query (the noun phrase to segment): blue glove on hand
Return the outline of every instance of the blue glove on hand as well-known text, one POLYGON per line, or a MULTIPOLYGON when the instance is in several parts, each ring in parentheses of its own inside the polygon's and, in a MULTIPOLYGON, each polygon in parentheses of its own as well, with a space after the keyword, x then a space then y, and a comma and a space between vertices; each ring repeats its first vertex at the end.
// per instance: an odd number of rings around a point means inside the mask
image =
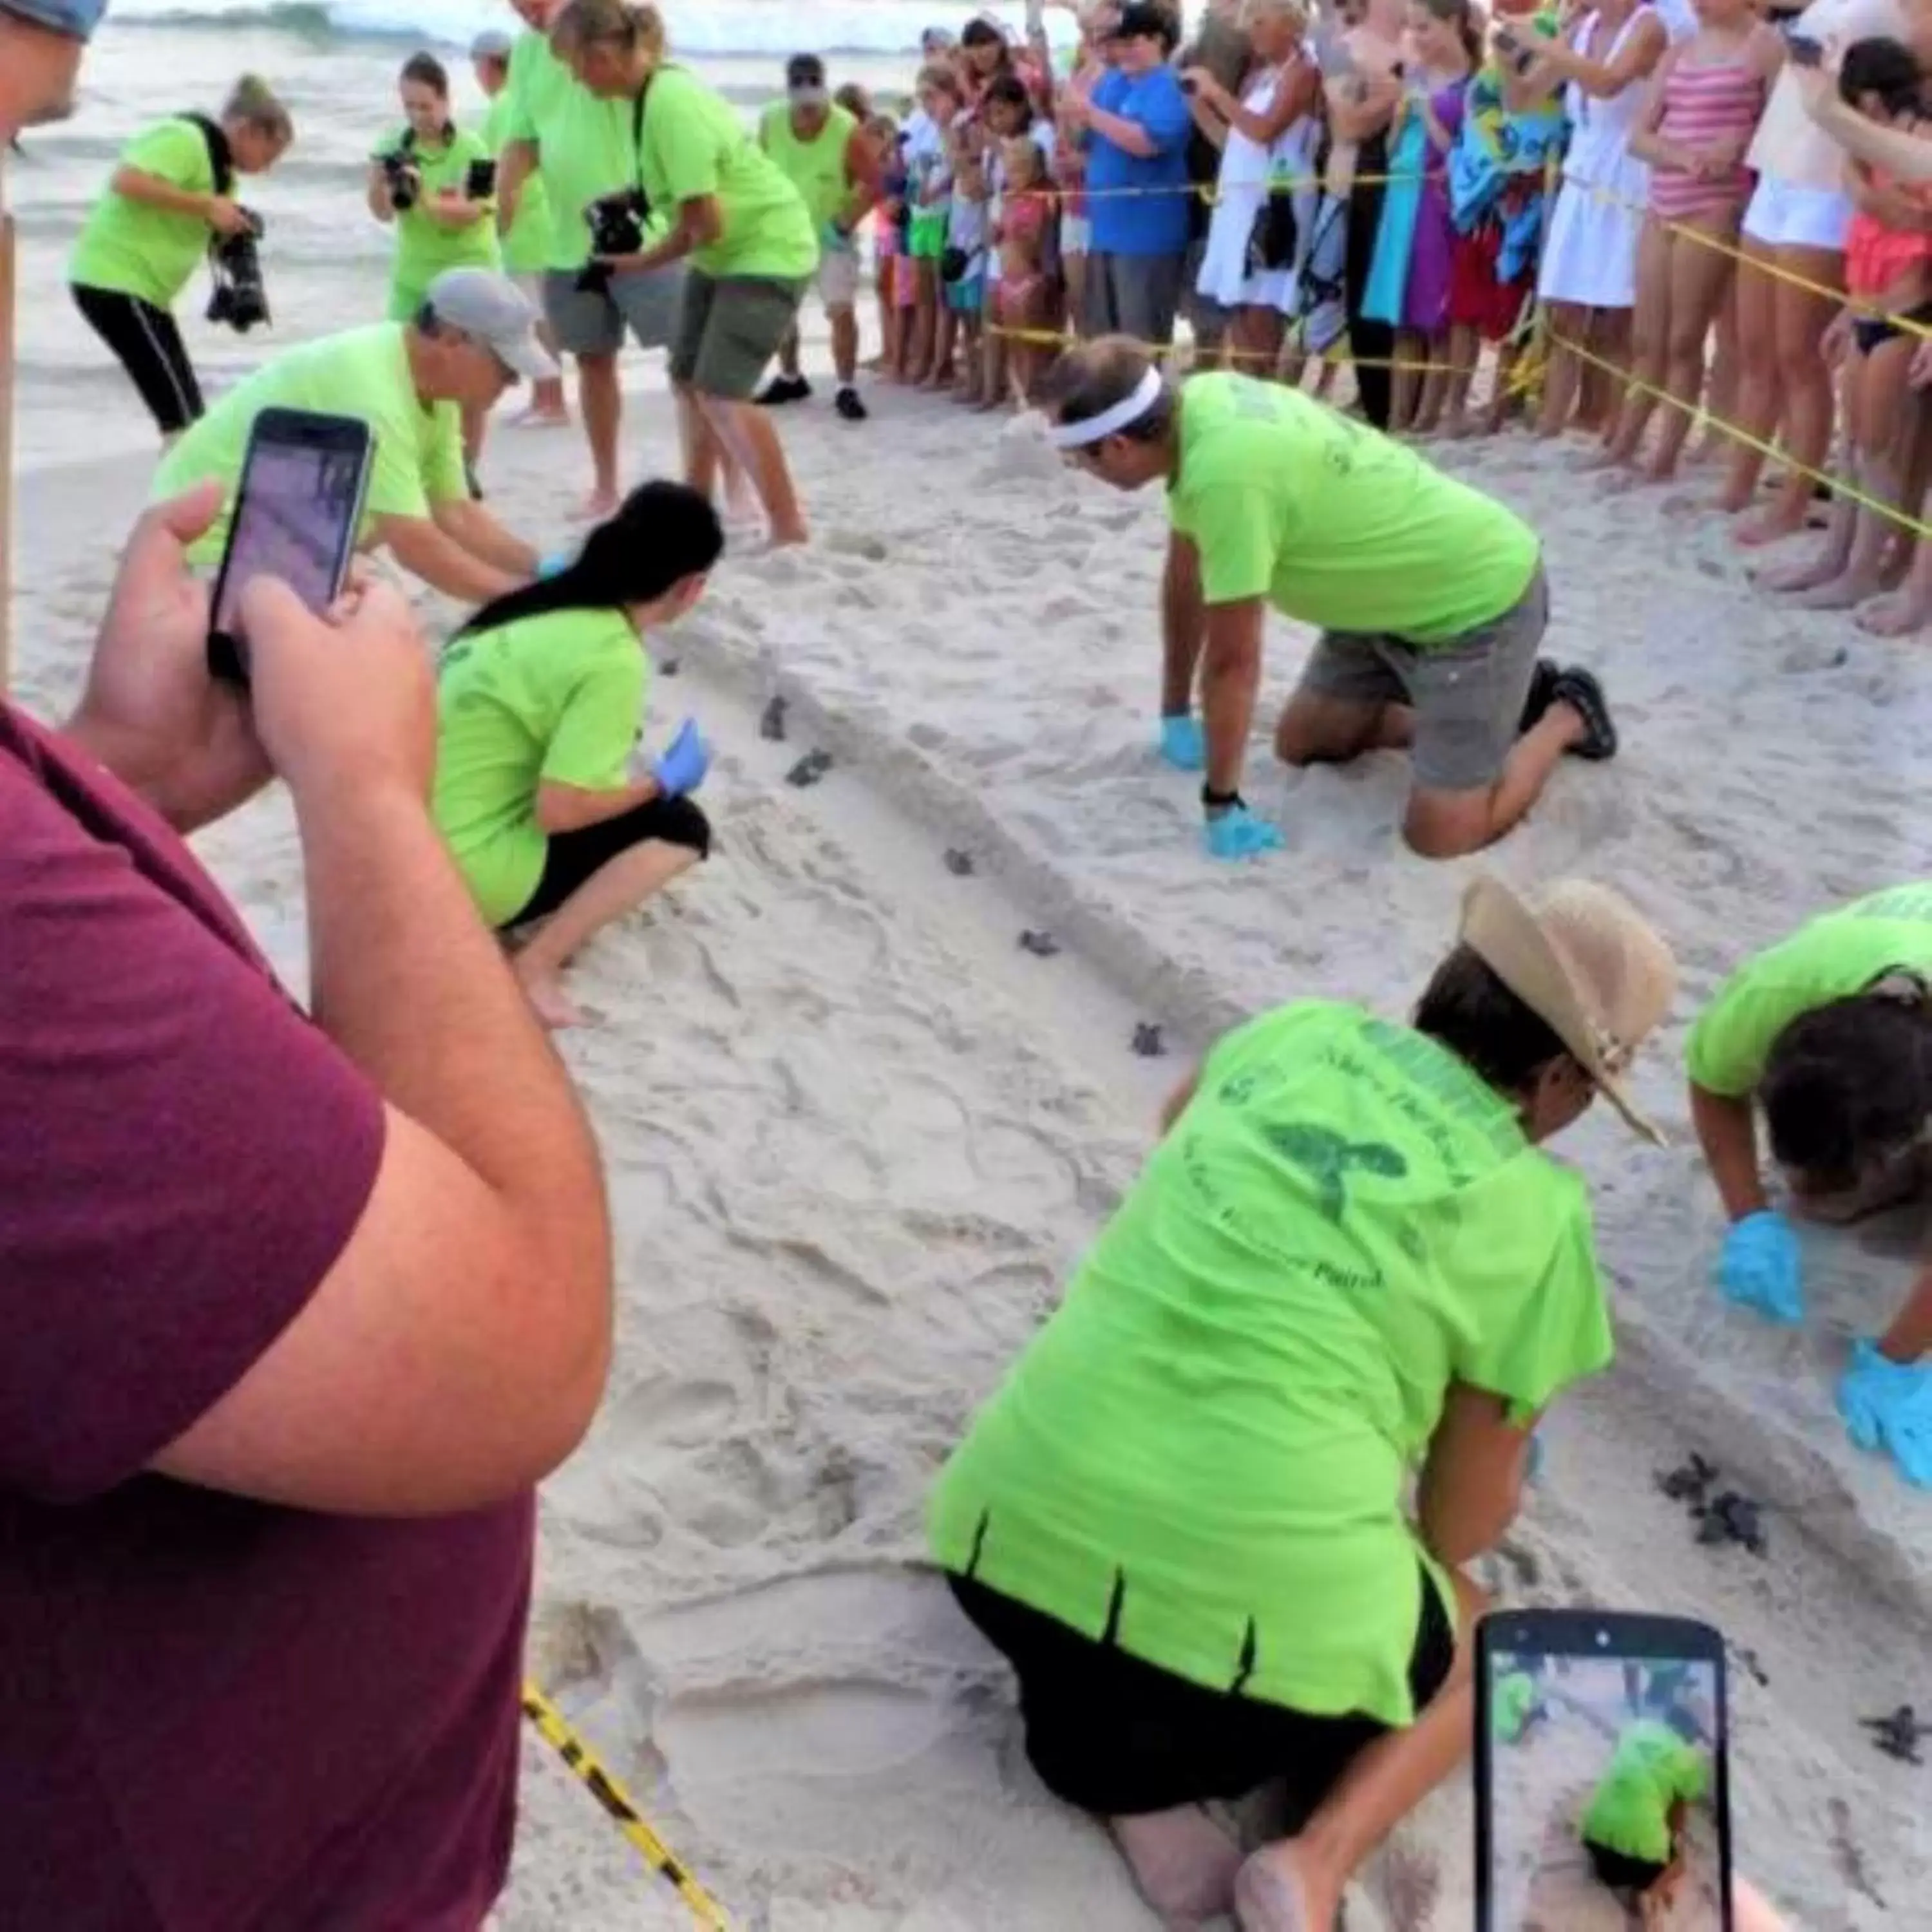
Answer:
POLYGON ((1932 1364, 1899 1364, 1883 1356, 1873 1342, 1862 1340, 1854 1342, 1851 1366, 1840 1380, 1837 1404, 1852 1442, 1864 1450, 1890 1453, 1905 1478, 1916 1486, 1932 1490, 1932 1364))
POLYGON ((560 574, 576 560, 577 552, 573 548, 551 552, 540 557, 536 570, 537 580, 546 580, 560 574))
POLYGON ((1161 718, 1159 742, 1161 757, 1170 765, 1184 771, 1197 771, 1204 767, 1206 753, 1204 734, 1201 722, 1189 713, 1164 716, 1161 718))
POLYGON ((1280 832, 1275 826, 1254 818, 1246 806, 1238 803, 1208 818, 1205 830, 1206 844, 1210 856, 1222 860, 1242 860, 1281 848, 1283 842, 1280 832))
POLYGON ((668 747, 651 766, 651 772, 664 798, 676 799, 696 790, 704 781, 711 762, 711 748, 701 737, 694 719, 686 719, 668 747))
POLYGON ((1804 1316, 1799 1243, 1788 1221, 1774 1210, 1760 1210, 1732 1226, 1726 1237, 1717 1270, 1719 1283, 1726 1298, 1785 1325, 1797 1324, 1804 1316))

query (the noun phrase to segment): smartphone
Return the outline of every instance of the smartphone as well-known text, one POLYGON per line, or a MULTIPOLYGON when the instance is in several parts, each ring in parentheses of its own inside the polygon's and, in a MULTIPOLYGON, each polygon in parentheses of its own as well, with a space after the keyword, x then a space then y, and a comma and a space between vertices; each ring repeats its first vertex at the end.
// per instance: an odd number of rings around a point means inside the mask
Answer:
POLYGON ((1786 36, 1786 55, 1793 64, 1802 68, 1816 68, 1822 63, 1824 50, 1822 43, 1804 35, 1792 34, 1786 36))
POLYGON ((1708 1624, 1675 1617, 1584 1610, 1527 1610, 1486 1616, 1478 1629, 1476 1898, 1478 1932, 1516 1932, 1607 1924, 1666 1924, 1675 1932, 1732 1932, 1726 1678, 1722 1636, 1708 1624))
POLYGON ((497 163, 491 159, 478 159, 469 163, 466 173, 466 197, 470 200, 480 202, 489 200, 495 192, 497 173, 497 163))
POLYGON ((212 600, 207 660, 213 676, 246 686, 248 650, 238 611, 242 592, 251 578, 269 574, 287 583, 308 608, 319 614, 334 602, 344 588, 361 524, 374 449, 368 424, 360 418, 272 407, 255 418, 212 600))

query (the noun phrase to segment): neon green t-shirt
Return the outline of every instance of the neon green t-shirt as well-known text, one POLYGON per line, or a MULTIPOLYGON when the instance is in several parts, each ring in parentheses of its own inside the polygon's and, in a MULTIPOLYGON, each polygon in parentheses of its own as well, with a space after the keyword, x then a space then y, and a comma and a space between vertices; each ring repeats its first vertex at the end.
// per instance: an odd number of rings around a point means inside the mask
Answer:
POLYGON ((1859 993, 1894 970, 1915 972, 1932 982, 1932 883, 1888 888, 1812 921, 1791 937, 1753 958, 1723 984, 1696 1020, 1689 1037, 1687 1056, 1690 1078, 1708 1093, 1740 1100, 1755 1090, 1776 1039, 1792 1022, 1821 1006, 1859 993))
POLYGON ((1705 1754, 1665 1724, 1641 1719, 1626 1727, 1618 1740, 1610 1765, 1596 1787, 1583 1814, 1580 1834, 1584 1840, 1630 1858, 1665 1865, 1673 1855, 1670 1814, 1674 1804, 1699 1803, 1710 1789, 1710 1768, 1705 1754))
MULTIPOLYGON (((550 241, 550 213, 541 170, 532 172, 520 190, 516 218, 500 244, 504 269, 513 274, 539 274, 545 267, 550 241)), ((499 160, 510 137, 513 106, 506 86, 490 104, 483 128, 483 138, 491 158, 499 160)))
MULTIPOLYGON (((422 192, 410 208, 396 214, 394 223, 397 244, 392 270, 391 320, 412 320, 434 279, 447 270, 459 268, 498 268, 502 260, 491 202, 486 204, 478 218, 460 227, 446 226, 428 213, 428 205, 445 191, 466 196, 469 169, 473 162, 494 159, 494 151, 482 134, 452 128, 447 140, 432 145, 418 138, 408 148, 408 158, 419 171, 422 192)), ((371 153, 371 160, 404 152, 406 128, 386 137, 371 153)))
POLYGON ((812 274, 818 260, 818 226, 799 190, 746 131, 735 109, 682 67, 667 63, 654 73, 648 88, 638 153, 638 171, 653 208, 670 219, 677 205, 704 196, 716 197, 722 215, 722 232, 718 240, 691 253, 692 266, 710 276, 802 279, 812 274))
POLYGON ((1179 395, 1179 469, 1168 494, 1172 527, 1198 546, 1204 598, 1210 605, 1265 596, 1285 615, 1331 631, 1386 634, 1422 647, 1448 644, 1507 611, 1528 590, 1540 554, 1534 531, 1507 507, 1432 467, 1412 449, 1291 388, 1227 373, 1190 378, 1179 395))
POLYGON ((632 103, 601 99, 580 86, 552 51, 544 34, 533 30, 520 35, 513 47, 504 96, 511 104, 506 112, 504 139, 535 142, 549 212, 549 240, 544 267, 556 272, 572 272, 584 266, 591 252, 591 232, 584 212, 592 202, 638 186, 632 136, 632 103))
POLYGON ((1080 1265, 1064 1302, 980 1412, 938 1480, 929 1524, 938 1562, 1096 1639, 1111 1626, 1126 1652, 1193 1681, 1322 1715, 1360 1712, 1395 1726, 1414 1716, 1408 1676, 1426 1569, 1446 1606, 1454 1600, 1404 1514, 1405 1480, 1425 1453, 1452 1383, 1494 1391, 1525 1421, 1565 1385, 1606 1365, 1612 1346, 1583 1184, 1527 1142, 1510 1104, 1441 1045, 1352 1005, 1305 1000, 1266 1014, 1222 1039, 1205 1060, 1194 1098, 1080 1265))
POLYGON ((266 408, 276 406, 358 417, 370 425, 373 446, 370 475, 359 542, 369 544, 377 517, 427 518, 435 503, 467 500, 460 410, 453 401, 424 405, 414 389, 402 324, 383 322, 302 344, 278 355, 223 396, 167 452, 157 472, 150 494, 154 501, 176 495, 212 477, 222 480, 227 494, 216 525, 188 551, 194 563, 214 562, 220 556, 254 419, 266 408))
MULTIPOLYGON (((213 232, 199 215, 166 212, 127 198, 109 187, 94 202, 70 253, 68 276, 73 284, 126 293, 162 309, 170 309, 205 256, 213 232)), ((185 119, 173 118, 155 124, 136 135, 121 154, 120 164, 188 192, 213 194, 214 177, 207 141, 200 128, 185 119)))
POLYGON ((1538 1701, 1535 1681, 1527 1672, 1512 1671, 1500 1677, 1494 1686, 1492 1708, 1492 1735, 1500 1742, 1513 1744, 1520 1736, 1538 1701))
POLYGON ((433 814, 485 920, 494 927, 512 921, 533 896, 545 866, 548 840, 534 816, 538 784, 545 780, 595 790, 614 790, 627 782, 627 764, 643 722, 648 677, 646 660, 634 631, 621 610, 579 608, 551 612, 455 638, 443 652, 438 677, 439 735, 433 814))
POLYGON ((833 105, 820 133, 810 141, 802 140, 792 128, 789 105, 781 101, 766 107, 760 122, 759 145, 801 194, 815 224, 820 226, 838 215, 850 200, 852 191, 848 170, 848 155, 858 122, 846 110, 833 105))

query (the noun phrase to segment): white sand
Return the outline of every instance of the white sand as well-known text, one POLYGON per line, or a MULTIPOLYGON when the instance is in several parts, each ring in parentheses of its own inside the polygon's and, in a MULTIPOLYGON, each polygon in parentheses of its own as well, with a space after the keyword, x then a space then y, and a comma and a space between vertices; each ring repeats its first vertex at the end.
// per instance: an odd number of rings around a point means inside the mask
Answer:
MULTIPOLYGON (((716 862, 586 955, 573 985, 603 1024, 564 1043, 602 1135, 620 1228, 621 1352, 592 1442, 547 1488, 534 1664, 740 1925, 783 1932, 1130 1928, 1148 1924, 1100 1834, 1045 1800, 1018 1756, 1006 1677, 922 1565, 922 1498, 932 1473, 1134 1170, 1160 1097, 1218 1024, 1298 993, 1359 995, 1400 1014, 1447 937, 1466 867, 1416 862, 1394 840, 1405 768, 1394 758, 1283 783, 1257 737, 1249 796, 1286 826, 1286 853, 1236 871, 1202 856, 1191 784, 1153 758, 1159 499, 1121 500, 1060 474, 1026 430, 886 393, 868 428, 834 422, 825 394, 784 420, 820 538, 811 551, 728 562, 656 693, 655 737, 695 709, 726 748, 707 796, 722 835, 716 862), (840 761, 818 788, 788 789, 786 768, 816 743, 840 761), (756 712, 775 690, 791 699, 790 742, 760 742, 756 712), (1171 1057, 1136 1060, 1127 1045, 1137 1019, 1164 1024, 1171 1057), (1014 944, 1023 926, 1050 926, 1067 950, 1040 961, 1014 944), (974 853, 976 877, 947 872, 945 847, 974 853)), ((1623 1336, 1618 1367, 1556 1414, 1546 1481, 1491 1574, 1514 1600, 1642 1605, 1714 1617, 1769 1680, 1734 1671, 1739 1856, 1814 1929, 1923 1923, 1932 1857, 1928 1777, 1878 1756, 1856 1720, 1913 1696, 1931 1706, 1932 1503, 1844 1443, 1829 1394, 1848 1334, 1881 1326, 1906 1285, 1909 1229, 1809 1237, 1813 1319, 1792 1336, 1727 1310, 1706 1282, 1718 1219, 1688 1140, 1679 1071, 1684 1019, 1738 956, 1834 899, 1931 869, 1921 802, 1932 792, 1932 656, 1754 595, 1715 528, 1664 524, 1654 498, 1604 506, 1553 454, 1512 441, 1456 457, 1534 517, 1546 537, 1558 608, 1553 647, 1606 675, 1627 745, 1612 767, 1571 766, 1492 862, 1519 881, 1581 868, 1623 887, 1672 934, 1686 972, 1680 1015, 1638 1082, 1679 1144, 1649 1152, 1598 1120, 1567 1144, 1592 1179, 1623 1336), (1651 1478, 1696 1447, 1766 1505, 1771 1558, 1702 1547, 1651 1478)), ((70 695, 143 466, 104 466, 34 476, 22 490, 22 694, 45 716, 70 695)), ((676 1900, 533 1745, 525 1828, 503 1932, 679 1924, 676 1900)), ((1452 1788, 1376 1863, 1351 1927, 1455 1932, 1469 1923, 1468 1792, 1452 1788)), ((284 806, 271 798, 207 838, 206 852, 283 966, 300 980, 299 858, 284 806)), ((502 434, 486 466, 500 510, 550 542, 583 479, 577 438, 502 434)), ((670 460, 662 400, 634 411, 633 470, 670 460)), ((1274 626, 1270 695, 1292 681, 1306 638, 1274 626)))

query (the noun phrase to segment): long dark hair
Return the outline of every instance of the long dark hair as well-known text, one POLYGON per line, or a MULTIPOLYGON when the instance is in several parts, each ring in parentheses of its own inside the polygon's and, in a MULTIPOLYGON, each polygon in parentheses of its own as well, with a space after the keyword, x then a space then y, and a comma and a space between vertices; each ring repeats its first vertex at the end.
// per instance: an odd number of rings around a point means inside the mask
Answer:
POLYGON ((562 571, 495 598, 475 613, 455 633, 457 638, 499 628, 517 620, 568 609, 612 609, 655 601, 686 579, 712 569, 724 549, 724 531, 716 512, 707 498, 682 483, 658 479, 632 490, 614 515, 592 530, 574 560, 562 571))

